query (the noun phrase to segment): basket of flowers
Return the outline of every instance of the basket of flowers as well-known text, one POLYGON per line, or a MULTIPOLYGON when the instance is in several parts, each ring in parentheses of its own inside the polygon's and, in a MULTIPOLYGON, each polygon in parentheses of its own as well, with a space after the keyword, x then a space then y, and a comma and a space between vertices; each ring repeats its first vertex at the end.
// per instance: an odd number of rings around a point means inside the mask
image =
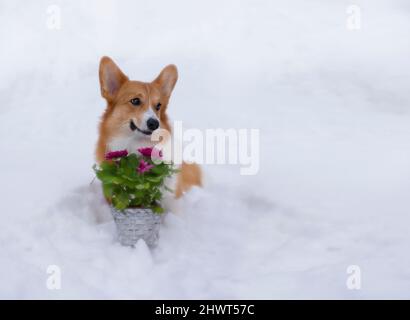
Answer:
POLYGON ((176 171, 171 163, 162 162, 162 155, 160 151, 154 148, 139 148, 136 153, 130 153, 126 150, 115 151, 107 153, 104 161, 93 167, 97 177, 101 182, 104 195, 110 204, 111 210, 117 229, 118 237, 121 244, 127 246, 134 246, 138 240, 143 239, 150 248, 155 247, 158 241, 161 221, 161 213, 165 212, 161 205, 161 200, 165 191, 173 192, 165 184, 166 178, 171 177, 176 171))

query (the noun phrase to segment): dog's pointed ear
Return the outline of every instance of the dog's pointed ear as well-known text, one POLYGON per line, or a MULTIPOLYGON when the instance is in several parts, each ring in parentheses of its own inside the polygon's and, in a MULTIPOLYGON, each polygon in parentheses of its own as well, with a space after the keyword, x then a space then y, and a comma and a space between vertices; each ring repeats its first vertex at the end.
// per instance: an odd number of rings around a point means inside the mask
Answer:
POLYGON ((100 61, 99 72, 99 76, 101 91, 101 95, 109 102, 113 102, 118 92, 121 87, 128 79, 128 78, 120 69, 114 62, 111 58, 105 56, 100 61))
POLYGON ((165 67, 158 76, 153 82, 153 83, 157 84, 161 92, 161 94, 167 98, 169 98, 176 83, 178 78, 178 74, 177 67, 172 64, 165 67))

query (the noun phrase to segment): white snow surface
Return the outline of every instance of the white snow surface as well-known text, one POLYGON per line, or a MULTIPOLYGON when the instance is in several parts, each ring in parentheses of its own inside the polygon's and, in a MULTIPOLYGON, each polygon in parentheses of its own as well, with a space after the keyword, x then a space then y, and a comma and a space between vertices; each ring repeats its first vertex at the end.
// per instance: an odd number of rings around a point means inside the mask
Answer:
POLYGON ((36 299, 89 298, 114 299, 205 298, 315 299, 410 298, 410 3, 406 1, 355 0, 361 11, 361 30, 351 31, 346 28, 347 10, 352 1, 337 0, 243 1, 96 1, 26 1, 2 0, 0 4, 0 148, 2 153, 0 170, 0 298, 36 299), (261 136, 260 172, 253 176, 240 176, 238 166, 204 166, 206 182, 204 189, 195 189, 182 200, 180 213, 169 213, 165 216, 158 247, 150 252, 142 242, 134 249, 120 246, 115 237, 115 227, 97 182, 91 184, 98 119, 106 106, 99 92, 98 63, 102 55, 110 55, 132 79, 150 81, 169 63, 177 64, 180 76, 169 106, 170 118, 183 121, 185 127, 206 128, 258 128, 261 136), (361 270, 361 290, 349 290, 346 285, 348 265, 358 265, 361 270), (46 285, 48 265, 61 267, 61 290, 49 290, 46 285), (47 9, 53 3, 61 8, 61 29, 47 29, 47 9))

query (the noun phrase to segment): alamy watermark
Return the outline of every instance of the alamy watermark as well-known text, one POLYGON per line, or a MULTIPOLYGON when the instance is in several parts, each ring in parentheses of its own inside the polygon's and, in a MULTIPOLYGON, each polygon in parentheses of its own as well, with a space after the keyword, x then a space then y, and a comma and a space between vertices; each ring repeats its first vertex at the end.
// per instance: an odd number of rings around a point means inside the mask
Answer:
MULTIPOLYGON (((258 173, 260 162, 260 133, 259 129, 208 129, 202 130, 193 128, 184 130, 181 121, 174 121, 173 135, 166 129, 158 129, 151 135, 151 140, 156 143, 155 148, 162 151, 164 161, 172 161, 176 164, 181 164, 181 162, 203 164, 214 164, 221 165, 225 164, 234 165, 240 165, 240 175, 254 175, 258 173)), ((152 161, 157 161, 154 157, 152 161)))
POLYGON ((46 285, 47 289, 52 290, 60 290, 61 288, 61 269, 59 266, 55 265, 49 265, 47 268, 46 273, 47 271, 48 276, 46 280, 46 285))
POLYGON ((47 16, 46 21, 46 25, 48 29, 53 30, 60 30, 61 28, 61 10, 60 6, 56 5, 51 5, 47 7, 46 12, 47 16))
POLYGON ((362 25, 361 22, 361 8, 357 5, 352 5, 354 4, 347 6, 346 12, 347 16, 346 23, 346 28, 351 31, 360 30, 362 25))
POLYGON ((346 285, 349 290, 360 290, 361 288, 361 268, 357 265, 349 265, 346 270, 346 272, 348 275, 346 282, 346 285))

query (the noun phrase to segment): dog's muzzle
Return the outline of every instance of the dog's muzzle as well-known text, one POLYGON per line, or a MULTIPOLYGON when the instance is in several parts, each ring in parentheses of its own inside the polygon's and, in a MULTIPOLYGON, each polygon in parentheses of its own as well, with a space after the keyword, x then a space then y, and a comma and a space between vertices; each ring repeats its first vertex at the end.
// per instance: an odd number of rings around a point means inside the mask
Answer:
POLYGON ((151 135, 153 131, 149 130, 142 130, 136 126, 132 119, 130 121, 130 129, 133 131, 137 130, 138 131, 146 135, 151 135))

